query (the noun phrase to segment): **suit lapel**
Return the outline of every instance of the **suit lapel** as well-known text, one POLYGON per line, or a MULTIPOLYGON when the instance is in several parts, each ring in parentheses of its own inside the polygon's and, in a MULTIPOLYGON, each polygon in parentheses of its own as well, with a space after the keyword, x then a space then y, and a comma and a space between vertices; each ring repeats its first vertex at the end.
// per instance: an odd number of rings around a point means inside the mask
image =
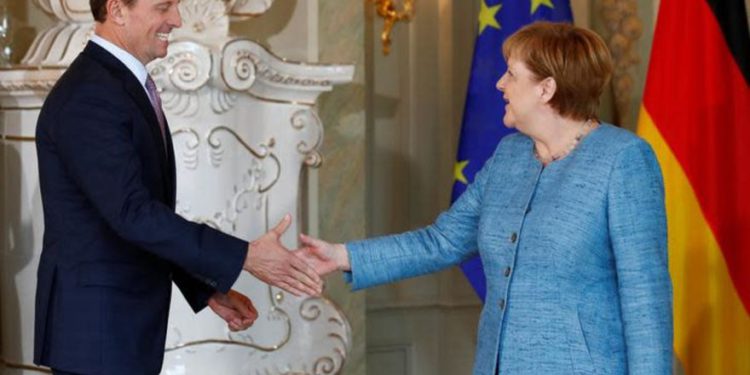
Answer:
POLYGON ((167 147, 167 168, 169 173, 164 175, 168 177, 167 193, 169 201, 169 205, 174 209, 176 205, 176 166, 174 150, 173 143, 169 126, 168 121, 165 120, 165 131, 167 147))
POLYGON ((146 92, 143 86, 126 66, 114 56, 104 49, 95 43, 89 41, 83 52, 83 53, 98 61, 112 72, 114 76, 121 79, 124 89, 137 105, 147 122, 150 133, 158 150, 157 152, 160 156, 158 162, 166 192, 166 198, 174 207, 174 193, 175 189, 174 166, 174 158, 171 139, 168 128, 165 129, 167 141, 167 149, 165 149, 157 117, 146 92))

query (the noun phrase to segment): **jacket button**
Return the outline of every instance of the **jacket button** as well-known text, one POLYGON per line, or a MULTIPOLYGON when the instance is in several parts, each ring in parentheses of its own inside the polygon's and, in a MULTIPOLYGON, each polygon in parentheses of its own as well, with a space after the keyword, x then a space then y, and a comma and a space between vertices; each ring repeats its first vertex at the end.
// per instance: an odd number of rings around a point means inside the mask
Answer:
POLYGON ((509 277, 511 273, 511 267, 506 267, 504 271, 504 275, 505 277, 509 277))
POLYGON ((513 232, 510 237, 510 242, 514 244, 515 242, 516 244, 517 238, 518 237, 516 232, 513 232))
POLYGON ((500 310, 504 310, 505 306, 505 301, 504 299, 500 299, 499 304, 499 306, 500 310))

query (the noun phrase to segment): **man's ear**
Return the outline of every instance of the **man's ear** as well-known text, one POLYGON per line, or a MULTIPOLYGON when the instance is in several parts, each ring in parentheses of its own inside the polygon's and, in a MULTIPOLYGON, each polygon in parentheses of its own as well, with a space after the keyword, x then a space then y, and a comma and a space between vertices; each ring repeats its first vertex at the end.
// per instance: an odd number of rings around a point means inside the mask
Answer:
POLYGON ((542 102, 547 103, 553 98, 556 92, 556 81, 551 77, 547 77, 539 83, 541 91, 541 98, 542 102))
POLYGON ((125 17, 126 7, 121 0, 107 0, 106 4, 107 14, 107 20, 110 20, 114 23, 119 26, 123 26, 125 22, 125 17))

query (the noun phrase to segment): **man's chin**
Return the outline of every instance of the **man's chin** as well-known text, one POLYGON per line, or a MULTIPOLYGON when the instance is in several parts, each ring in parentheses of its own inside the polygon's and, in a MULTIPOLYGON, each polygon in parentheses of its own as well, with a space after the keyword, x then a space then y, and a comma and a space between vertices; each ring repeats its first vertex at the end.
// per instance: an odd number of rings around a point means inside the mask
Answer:
POLYGON ((166 57, 168 53, 168 49, 166 47, 162 49, 159 49, 157 53, 154 54, 152 61, 158 59, 160 59, 166 57))

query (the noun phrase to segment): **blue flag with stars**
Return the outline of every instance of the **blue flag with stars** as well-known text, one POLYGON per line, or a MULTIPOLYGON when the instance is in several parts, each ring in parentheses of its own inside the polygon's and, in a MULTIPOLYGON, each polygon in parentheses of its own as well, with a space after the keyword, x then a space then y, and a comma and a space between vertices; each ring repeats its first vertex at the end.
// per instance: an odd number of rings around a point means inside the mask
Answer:
MULTIPOLYGON (((476 39, 458 152, 452 196, 453 202, 461 195, 488 158, 492 155, 501 138, 513 131, 503 126, 504 104, 501 92, 495 88, 496 83, 508 68, 502 54, 502 44, 505 39, 526 24, 539 20, 572 22, 572 15, 569 0, 478 0, 482 3, 479 17, 478 34, 476 39)), ((483 302, 486 294, 486 282, 481 260, 478 256, 463 263, 460 267, 483 302)))

